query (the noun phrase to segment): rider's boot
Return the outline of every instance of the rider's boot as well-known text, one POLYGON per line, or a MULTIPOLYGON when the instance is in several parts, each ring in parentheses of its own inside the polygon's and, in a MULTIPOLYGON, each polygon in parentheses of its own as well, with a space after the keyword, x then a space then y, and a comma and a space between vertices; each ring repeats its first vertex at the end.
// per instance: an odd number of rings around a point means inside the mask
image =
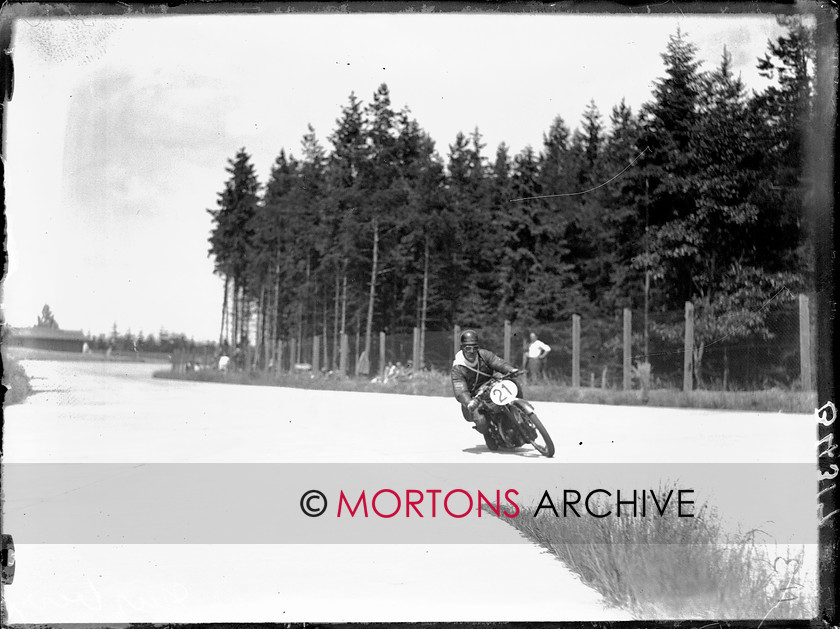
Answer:
POLYGON ((486 445, 490 450, 498 450, 499 446, 488 424, 487 419, 482 415, 476 412, 475 416, 473 429, 482 434, 486 445))
POLYGON ((488 428, 487 421, 485 417, 479 413, 474 413, 471 420, 474 424, 473 428, 477 431, 482 434, 486 434, 488 428))
POLYGON ((483 435, 485 443, 489 450, 499 450, 499 445, 496 440, 492 433, 488 429, 483 435))

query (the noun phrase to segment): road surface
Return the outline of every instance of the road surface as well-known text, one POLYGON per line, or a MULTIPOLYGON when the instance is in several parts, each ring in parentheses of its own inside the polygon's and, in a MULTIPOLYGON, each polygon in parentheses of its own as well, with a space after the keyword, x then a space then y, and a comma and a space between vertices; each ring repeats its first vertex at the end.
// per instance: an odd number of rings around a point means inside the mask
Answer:
MULTIPOLYGON (((24 364, 36 392, 25 403, 5 409, 4 469, 30 469, 21 464, 101 464, 96 466, 72 466, 64 478, 46 477, 28 486, 29 496, 4 478, 6 523, 57 520, 83 502, 131 511, 134 484, 165 464, 297 464, 304 471, 316 464, 367 464, 399 470, 466 464, 471 471, 497 473, 502 464, 555 478, 594 468, 633 470, 672 464, 749 464, 748 469, 776 469, 781 464, 814 464, 816 423, 807 415, 660 409, 536 403, 538 414, 555 439, 557 454, 550 461, 526 449, 506 454, 489 452, 464 421, 452 399, 170 381, 150 378, 158 364, 29 361, 24 364), (106 464, 134 464, 127 473, 116 476, 106 464)), ((487 517, 479 524, 494 543, 322 543, 258 543, 235 536, 212 543, 115 543, 115 539, 27 543, 19 531, 7 530, 17 538, 17 570, 14 584, 4 590, 11 623, 212 622, 545 621, 630 619, 626 611, 612 608, 551 555, 524 541, 510 525, 487 517)), ((749 510, 759 523, 766 521, 776 505, 749 510)), ((804 491, 806 508, 814 485, 808 482, 804 491)))

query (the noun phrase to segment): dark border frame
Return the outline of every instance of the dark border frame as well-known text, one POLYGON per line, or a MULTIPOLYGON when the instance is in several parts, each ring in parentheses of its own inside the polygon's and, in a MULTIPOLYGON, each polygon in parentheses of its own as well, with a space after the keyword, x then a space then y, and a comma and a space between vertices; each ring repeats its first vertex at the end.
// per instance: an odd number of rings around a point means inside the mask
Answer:
MULTIPOLYGON (((812 194, 806 203, 804 220, 812 231, 815 247, 817 327, 817 391, 819 404, 837 403, 834 374, 836 313, 835 286, 834 210, 837 197, 836 173, 840 170, 834 146, 836 137, 836 107, 838 38, 837 33, 837 5, 829 3, 689 2, 674 3, 668 0, 651 4, 621 3, 600 1, 583 3, 497 2, 466 3, 449 1, 429 3, 412 1, 286 2, 222 2, 212 1, 162 4, 124 2, 61 4, 6 2, 0 8, 0 158, 5 155, 5 102, 13 97, 14 82, 11 46, 14 20, 29 17, 62 17, 92 15, 162 15, 301 13, 440 13, 463 12, 511 14, 518 13, 567 14, 589 13, 648 14, 694 13, 703 14, 809 13, 816 16, 816 124, 809 131, 806 167, 813 181, 812 194)), ((832 480, 840 468, 833 463, 834 452, 818 446, 816 457, 823 478, 818 481, 822 515, 828 519, 819 529, 819 612, 816 619, 799 621, 764 621, 761 626, 771 628, 834 626, 839 624, 837 605, 838 523, 840 519, 836 484, 832 480)), ((757 620, 718 621, 690 621, 479 623, 487 627, 527 627, 538 629, 553 627, 641 627, 744 628, 759 625, 757 620)), ((329 627, 333 629, 354 629, 360 626, 410 628, 450 625, 471 626, 478 623, 396 623, 315 623, 103 624, 66 624, 62 627, 168 627, 195 628, 232 627, 329 627)), ((827 439, 827 444, 840 443, 836 411, 823 406, 814 413, 819 439, 827 439)), ((2 277, 6 275, 7 267, 4 172, 4 161, 0 159, 0 228, 3 232, 2 277)), ((2 430, 0 426, 0 453, 2 449, 2 430)))

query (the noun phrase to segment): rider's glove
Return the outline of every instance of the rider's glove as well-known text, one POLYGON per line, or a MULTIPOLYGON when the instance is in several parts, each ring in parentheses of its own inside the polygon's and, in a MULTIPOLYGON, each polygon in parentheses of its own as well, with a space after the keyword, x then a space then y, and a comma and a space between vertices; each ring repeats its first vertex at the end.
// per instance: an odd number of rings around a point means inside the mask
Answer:
POLYGON ((467 407, 470 412, 475 412, 479 405, 479 400, 475 398, 468 403, 467 407))

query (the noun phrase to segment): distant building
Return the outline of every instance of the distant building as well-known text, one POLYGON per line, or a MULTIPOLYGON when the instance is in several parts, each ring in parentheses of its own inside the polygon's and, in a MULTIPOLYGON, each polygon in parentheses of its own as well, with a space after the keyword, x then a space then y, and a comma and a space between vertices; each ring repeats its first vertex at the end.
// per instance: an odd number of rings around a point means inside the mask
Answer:
POLYGON ((65 330, 43 327, 32 327, 30 328, 12 328, 7 342, 11 346, 57 351, 75 352, 82 353, 86 338, 81 330, 65 330))

